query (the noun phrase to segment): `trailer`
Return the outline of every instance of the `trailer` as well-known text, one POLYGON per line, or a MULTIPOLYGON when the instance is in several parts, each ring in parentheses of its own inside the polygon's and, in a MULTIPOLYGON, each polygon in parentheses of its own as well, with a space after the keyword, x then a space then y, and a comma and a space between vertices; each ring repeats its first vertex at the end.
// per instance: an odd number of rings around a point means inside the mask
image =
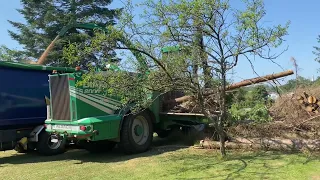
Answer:
MULTIPOLYGON (((77 82, 81 81, 84 72, 78 71, 72 73, 56 74, 49 75, 49 90, 51 95, 50 104, 50 118, 45 121, 46 131, 56 138, 51 141, 56 142, 72 141, 90 152, 103 152, 111 150, 117 145, 126 153, 130 154, 144 152, 150 148, 153 138, 153 133, 157 133, 161 137, 166 137, 170 132, 178 127, 191 130, 202 130, 196 127, 203 127, 205 117, 203 114, 185 113, 175 113, 164 111, 164 102, 178 102, 181 98, 184 100, 190 98, 180 93, 172 92, 160 96, 157 92, 150 93, 150 97, 154 99, 152 105, 136 114, 132 114, 129 107, 123 107, 119 99, 109 96, 98 90, 98 86, 93 85, 77 86, 77 82)), ((73 25, 73 27, 88 28, 86 29, 95 28, 102 28, 92 24, 73 25)), ((142 68, 145 66, 143 58, 138 52, 133 52, 142 68)), ((119 38, 119 41, 125 42, 126 46, 131 46, 129 41, 123 38, 119 38)), ((168 49, 173 49, 175 52, 177 48, 167 48, 163 49, 167 53, 168 49)), ((257 82, 267 81, 268 79, 258 79, 257 82)), ((286 75, 293 74, 290 70, 286 75)), ((277 78, 278 77, 270 77, 269 80, 277 78)), ((250 83, 243 83, 249 86, 250 83)))
POLYGON ((0 150, 2 151, 14 149, 19 152, 26 152, 29 150, 36 150, 42 154, 51 155, 59 153, 64 149, 64 144, 56 144, 51 142, 50 139, 53 136, 46 132, 44 128, 44 122, 47 117, 47 106, 45 97, 50 98, 49 88, 48 75, 54 70, 58 71, 61 73, 68 73, 75 72, 75 69, 71 68, 53 67, 20 63, 4 61, 0 61, 0 150))

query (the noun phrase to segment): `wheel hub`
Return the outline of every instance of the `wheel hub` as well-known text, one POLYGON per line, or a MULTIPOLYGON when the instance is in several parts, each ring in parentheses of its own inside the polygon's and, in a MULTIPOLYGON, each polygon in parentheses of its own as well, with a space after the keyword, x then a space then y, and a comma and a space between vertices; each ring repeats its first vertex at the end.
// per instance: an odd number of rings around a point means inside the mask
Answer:
POLYGON ((61 141, 57 135, 51 135, 48 139, 48 147, 51 149, 56 149, 60 147, 61 143, 61 141))
POLYGON ((147 142, 147 141, 149 134, 149 128, 147 120, 142 116, 138 116, 133 120, 132 127, 132 135, 133 139, 138 145, 142 145, 147 142))
POLYGON ((143 127, 139 125, 136 125, 134 129, 136 130, 134 130, 135 132, 136 137, 137 136, 141 136, 143 133, 143 127))

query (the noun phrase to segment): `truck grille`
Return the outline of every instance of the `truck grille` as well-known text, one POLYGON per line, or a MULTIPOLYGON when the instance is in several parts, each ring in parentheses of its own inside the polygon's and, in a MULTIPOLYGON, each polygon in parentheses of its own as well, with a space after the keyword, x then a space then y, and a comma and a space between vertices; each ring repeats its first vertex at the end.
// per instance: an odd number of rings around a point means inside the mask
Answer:
POLYGON ((66 75, 62 75, 58 76, 49 76, 51 95, 50 100, 51 98, 52 114, 52 119, 57 120, 71 120, 70 115, 70 98, 68 80, 68 76, 66 75))

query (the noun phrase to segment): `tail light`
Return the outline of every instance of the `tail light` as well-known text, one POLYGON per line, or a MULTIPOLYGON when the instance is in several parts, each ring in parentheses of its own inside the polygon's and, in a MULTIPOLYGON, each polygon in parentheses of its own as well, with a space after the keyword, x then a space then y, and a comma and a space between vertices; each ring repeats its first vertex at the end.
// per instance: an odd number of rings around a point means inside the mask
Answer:
POLYGON ((86 131, 87 127, 86 129, 86 126, 80 126, 80 130, 82 131, 86 131))

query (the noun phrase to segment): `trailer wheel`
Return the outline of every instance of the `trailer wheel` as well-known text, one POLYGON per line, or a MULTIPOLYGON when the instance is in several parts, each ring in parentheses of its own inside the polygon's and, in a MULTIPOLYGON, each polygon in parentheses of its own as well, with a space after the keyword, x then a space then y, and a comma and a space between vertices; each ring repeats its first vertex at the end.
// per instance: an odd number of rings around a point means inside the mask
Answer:
POLYGON ((136 115, 129 115, 124 118, 120 134, 120 140, 119 147, 127 154, 141 153, 146 151, 150 148, 153 138, 153 125, 150 117, 147 112, 142 112, 136 115))
POLYGON ((48 156, 60 154, 65 152, 66 149, 65 148, 66 143, 64 139, 60 139, 54 134, 50 134, 44 131, 39 134, 39 140, 36 145, 36 148, 37 150, 40 154, 48 156), (57 142, 51 142, 51 139, 57 139, 57 142))
POLYGON ((106 140, 103 140, 99 141, 82 142, 80 146, 81 146, 85 149, 91 153, 99 153, 108 152, 112 150, 116 145, 118 143, 111 141, 106 140))

